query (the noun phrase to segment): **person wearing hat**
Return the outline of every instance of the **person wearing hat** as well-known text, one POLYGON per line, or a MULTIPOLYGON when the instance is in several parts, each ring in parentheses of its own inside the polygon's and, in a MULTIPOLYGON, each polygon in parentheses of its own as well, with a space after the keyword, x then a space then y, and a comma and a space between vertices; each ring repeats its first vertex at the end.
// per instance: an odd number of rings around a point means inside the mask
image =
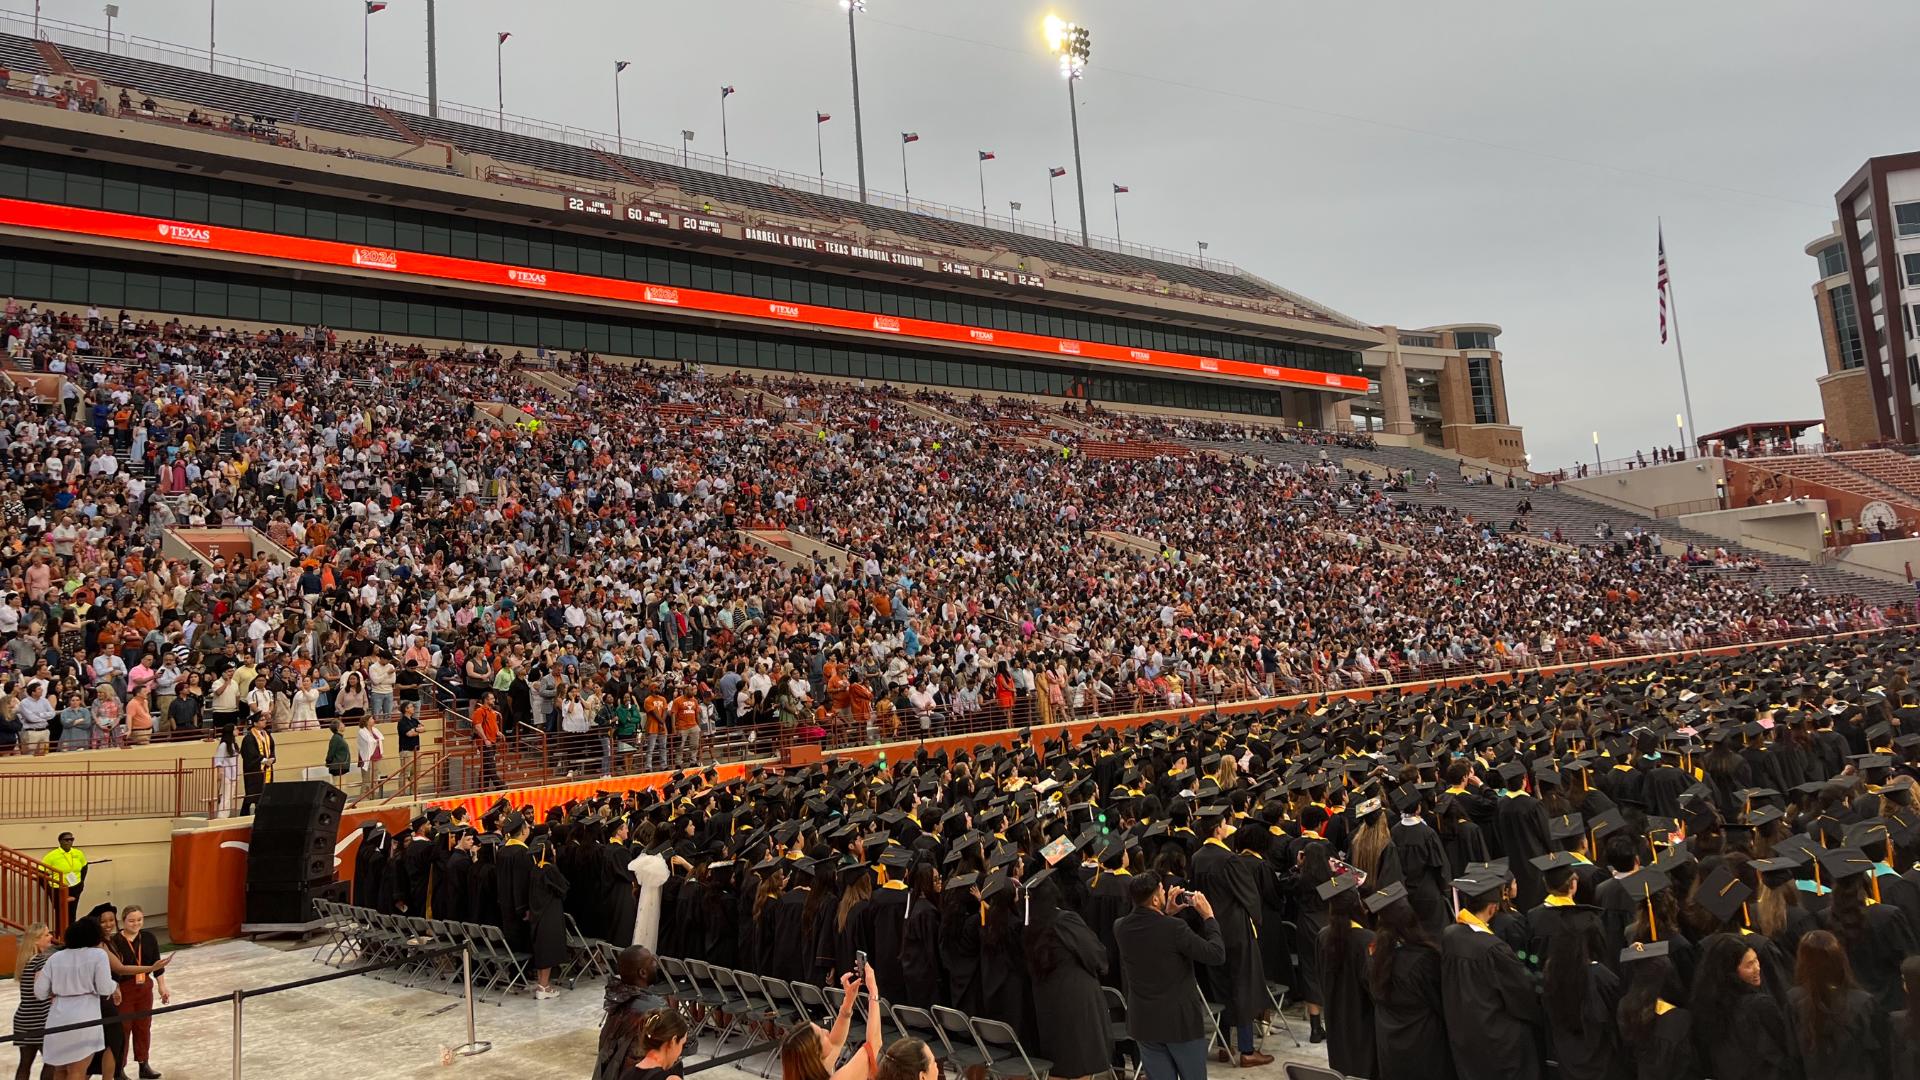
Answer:
MULTIPOLYGON (((1237 1030, 1239 1060, 1242 1067, 1272 1063, 1272 1057, 1255 1052, 1254 1025, 1266 999, 1266 978, 1258 943, 1263 894, 1276 888, 1263 860, 1242 850, 1237 854, 1226 841, 1236 833, 1226 805, 1202 807, 1196 816, 1205 839, 1192 858, 1193 887, 1214 902, 1226 951, 1224 963, 1213 970, 1214 988, 1223 1007, 1221 1026, 1237 1030)), ((1265 844, 1267 837, 1265 828, 1250 826, 1248 844, 1265 844)))
POLYGON ((1536 1040, 1544 1021, 1539 998, 1525 966, 1491 928, 1490 922, 1512 890, 1513 878, 1509 872, 1496 866, 1451 882, 1460 904, 1455 923, 1444 930, 1441 942, 1442 999, 1449 1042, 1458 1080, 1540 1080, 1543 1074, 1536 1040))
POLYGON ((1887 1016, 1879 1011, 1872 997, 1853 981, 1844 949, 1832 934, 1817 930, 1802 940, 1796 963, 1796 982, 1788 995, 1787 1010, 1804 1076, 1841 1080, 1872 1080, 1887 1075, 1886 1066, 1890 1059, 1887 1016))
MULTIPOLYGON (((1551 1055, 1558 1064, 1561 1080, 1607 1080, 1619 1074, 1623 1060, 1617 1038, 1616 1015, 1620 994, 1618 977, 1599 960, 1605 946, 1597 908, 1571 904, 1551 909, 1562 914, 1548 924, 1552 929, 1543 946, 1541 999, 1551 1055)), ((1563 871, 1550 871, 1550 884, 1563 871)), ((1562 898, 1550 893, 1549 901, 1562 898)))
POLYGON ((1329 905, 1329 920, 1316 945, 1319 952, 1324 996, 1323 1010, 1329 1067, 1347 1076, 1372 1077, 1377 1075, 1374 1008, 1369 988, 1367 961, 1373 946, 1374 934, 1359 923, 1364 911, 1356 877, 1343 873, 1318 887, 1318 896, 1329 905))
POLYGON ((1890 1014, 1905 1004, 1899 969, 1906 957, 1920 954, 1920 943, 1903 913, 1895 906, 1877 901, 1878 866, 1857 847, 1820 850, 1816 857, 1833 890, 1827 908, 1816 916, 1821 928, 1831 932, 1846 950, 1856 980, 1874 998, 1882 1014, 1890 1014))
POLYGON ((1104 947, 1079 914, 1061 904, 1060 878, 1072 872, 1051 867, 1038 872, 1023 885, 1028 921, 1025 938, 1034 980, 1033 986, 1040 1054, 1053 1062, 1053 1075, 1066 1078, 1106 1074, 1112 1067, 1113 1046, 1108 1033, 1108 1009, 1100 980, 1108 961, 1104 947))
POLYGON ((1374 923, 1374 935, 1367 960, 1366 984, 1373 1011, 1376 1070, 1373 1080, 1453 1080, 1455 1074, 1445 1026, 1441 984, 1441 963, 1437 941, 1413 907, 1406 886, 1396 883, 1383 887, 1365 898, 1364 904, 1374 923))
POLYGON ((1615 1017, 1622 1057, 1642 1080, 1692 1080, 1702 1075, 1696 1056, 1692 1011, 1666 999, 1667 995, 1683 998, 1685 988, 1676 978, 1667 942, 1634 945, 1620 952, 1616 964, 1626 982, 1615 1017))

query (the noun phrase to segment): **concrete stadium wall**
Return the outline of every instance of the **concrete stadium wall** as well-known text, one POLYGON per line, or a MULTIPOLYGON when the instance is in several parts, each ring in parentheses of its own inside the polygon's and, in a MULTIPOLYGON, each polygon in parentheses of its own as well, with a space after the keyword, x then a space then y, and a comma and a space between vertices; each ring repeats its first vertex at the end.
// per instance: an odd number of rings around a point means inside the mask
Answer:
POLYGON ((1904 582, 1909 580, 1907 573, 1909 566, 1920 574, 1920 539, 1910 538, 1877 542, 1866 542, 1835 549, 1826 554, 1826 563, 1844 570, 1885 581, 1904 582))
POLYGON ((1664 516, 1657 512, 1663 507, 1699 501, 1713 502, 1718 499, 1717 482, 1725 479, 1725 463, 1719 458, 1703 458, 1596 476, 1560 481, 1561 488, 1609 505, 1653 516, 1664 516))
MULTIPOLYGON (((1683 526, 1757 550, 1813 562, 1821 561, 1828 504, 1820 500, 1805 500, 1683 515, 1677 521, 1683 526)), ((1685 542, 1669 540, 1664 546, 1670 555, 1685 552, 1685 542)))

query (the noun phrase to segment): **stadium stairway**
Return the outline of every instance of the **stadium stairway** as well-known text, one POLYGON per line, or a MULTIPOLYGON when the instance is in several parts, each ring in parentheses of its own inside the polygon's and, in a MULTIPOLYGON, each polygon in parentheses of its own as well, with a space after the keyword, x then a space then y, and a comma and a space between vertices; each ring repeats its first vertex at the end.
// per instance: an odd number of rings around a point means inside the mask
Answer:
POLYGON ((1389 495, 1395 502, 1451 508, 1497 530, 1505 530, 1523 498, 1532 504, 1528 530, 1534 537, 1558 527, 1570 544, 1585 545, 1608 542, 1595 534, 1602 522, 1611 526, 1616 540, 1635 527, 1664 538, 1709 549, 1722 547, 1758 559, 1764 568, 1757 572, 1701 568, 1700 573, 1735 574, 1752 588, 1782 591, 1799 586, 1804 579, 1820 592, 1852 594, 1880 604, 1905 604, 1915 599, 1911 587, 1779 555, 1747 549, 1716 536, 1685 528, 1672 520, 1656 519, 1587 500, 1568 489, 1508 489, 1498 473, 1495 486, 1467 483, 1459 475, 1458 461, 1412 448, 1380 447, 1368 451, 1302 444, 1194 442, 1190 445, 1298 465, 1322 463, 1321 451, 1334 465, 1352 457, 1398 471, 1412 469, 1415 489, 1389 495), (1438 475, 1437 492, 1429 494, 1424 483, 1429 471, 1438 475))

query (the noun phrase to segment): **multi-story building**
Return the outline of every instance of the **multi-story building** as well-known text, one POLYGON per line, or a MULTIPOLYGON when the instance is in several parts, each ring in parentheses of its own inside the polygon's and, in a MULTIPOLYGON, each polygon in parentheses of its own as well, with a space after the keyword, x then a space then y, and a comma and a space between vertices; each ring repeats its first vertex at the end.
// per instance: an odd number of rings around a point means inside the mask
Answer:
POLYGON ((1827 371, 1819 380, 1828 436, 1849 448, 1879 443, 1911 444, 1920 441, 1915 403, 1920 402, 1920 337, 1916 337, 1916 311, 1920 309, 1920 153, 1870 158, 1835 194, 1838 218, 1829 233, 1810 242, 1805 250, 1818 264, 1819 279, 1813 288, 1827 371))
POLYGON ((1509 426, 1493 326, 1442 327, 1404 335, 1370 326, 1225 263, 1114 242, 1067 244, 1042 227, 879 196, 861 204, 826 182, 731 164, 724 173, 634 144, 547 138, 484 125, 486 118, 363 104, 357 86, 244 80, 53 41, 0 35, 0 67, 10 75, 0 99, 0 296, 119 309, 209 323, 300 325, 516 349, 588 350, 606 355, 1077 399, 1113 406, 1227 413, 1326 429, 1372 413, 1382 430, 1518 465, 1518 430, 1509 426), (1411 370, 1422 406, 1417 419, 1404 374, 1411 370))

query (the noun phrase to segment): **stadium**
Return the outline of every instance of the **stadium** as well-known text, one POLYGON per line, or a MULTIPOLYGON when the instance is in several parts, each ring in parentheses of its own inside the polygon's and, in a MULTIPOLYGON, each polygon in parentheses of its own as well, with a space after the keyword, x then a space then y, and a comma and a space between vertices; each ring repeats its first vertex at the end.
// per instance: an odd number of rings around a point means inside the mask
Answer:
MULTIPOLYGON (((1666 452, 1554 471, 1536 470, 1508 398, 1499 324, 1369 324, 1228 262, 987 212, 954 207, 651 145, 38 19, 0 11, 0 296, 5 296, 4 603, 0 603, 0 966, 21 1062, 132 1076, 683 1076, 1192 1077, 1196 1065, 1311 1080, 1351 1077, 1878 1075, 1920 1064, 1903 1011, 1920 986, 1920 815, 1910 793, 1920 742, 1909 529, 1920 523, 1920 480, 1883 419, 1814 452, 1794 442, 1814 421, 1726 428, 1666 452)), ((1824 257, 1821 322, 1835 376, 1861 367, 1845 358, 1824 257)), ((1052 26, 1071 92, 1086 40, 1052 26)))

